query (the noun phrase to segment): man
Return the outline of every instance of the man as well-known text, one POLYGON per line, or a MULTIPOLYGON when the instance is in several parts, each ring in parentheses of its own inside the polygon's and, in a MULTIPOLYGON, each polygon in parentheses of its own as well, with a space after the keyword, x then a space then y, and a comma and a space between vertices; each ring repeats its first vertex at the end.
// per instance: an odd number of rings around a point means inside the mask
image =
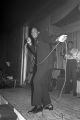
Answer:
MULTIPOLYGON (((44 109, 53 110, 53 105, 51 104, 51 100, 48 92, 49 90, 48 91, 49 85, 48 87, 50 80, 49 82, 49 78, 48 80, 51 71, 50 70, 52 66, 52 63, 54 62, 51 61, 53 57, 51 54, 43 63, 43 61, 48 54, 49 54, 50 50, 50 46, 48 42, 45 41, 50 41, 48 38, 48 32, 43 33, 45 32, 43 32, 38 38, 36 42, 37 44, 36 50, 37 52, 37 71, 34 77, 33 82, 34 87, 33 96, 33 107, 34 105, 33 109, 32 109, 28 112, 36 113, 40 112, 44 109)), ((39 32, 34 33, 36 34, 39 32)))
POLYGON ((27 40, 27 48, 29 51, 31 55, 31 60, 32 64, 31 62, 31 67, 32 71, 31 69, 30 71, 32 75, 31 74, 31 78, 29 82, 31 86, 31 104, 33 107, 33 93, 34 89, 33 80, 37 70, 37 59, 36 46, 37 40, 36 40, 39 34, 38 30, 36 29, 38 28, 32 27, 34 28, 30 27, 29 30, 29 36, 27 40))
POLYGON ((66 70, 66 78, 65 91, 66 95, 68 92, 69 94, 71 90, 73 89, 73 96, 77 96, 76 90, 77 84, 76 73, 77 67, 77 63, 75 55, 76 55, 77 51, 77 49, 74 49, 73 46, 73 42, 71 41, 69 41, 67 45, 67 50, 68 48, 67 54, 65 55, 67 59, 66 70), (72 85, 71 84, 71 79, 72 81, 72 85), (72 89, 70 88, 72 87, 72 89))

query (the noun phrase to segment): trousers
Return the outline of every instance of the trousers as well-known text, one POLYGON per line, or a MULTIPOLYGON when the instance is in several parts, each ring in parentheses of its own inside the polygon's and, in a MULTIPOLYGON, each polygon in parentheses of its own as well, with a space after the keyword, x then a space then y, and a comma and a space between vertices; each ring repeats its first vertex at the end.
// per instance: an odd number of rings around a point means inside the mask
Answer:
POLYGON ((49 73, 52 71, 48 70, 45 71, 45 73, 43 69, 39 71, 37 71, 37 75, 36 73, 34 80, 33 81, 34 86, 33 97, 33 105, 43 105, 44 106, 51 103, 50 97, 49 94, 49 82, 50 82, 48 78, 50 77, 48 76, 52 74, 49 73))
POLYGON ((66 81, 65 88, 65 92, 70 92, 71 88, 71 82, 70 82, 72 79, 72 85, 73 93, 76 93, 77 83, 76 75, 77 63, 75 59, 71 59, 73 60, 69 60, 67 61, 66 70, 66 81))

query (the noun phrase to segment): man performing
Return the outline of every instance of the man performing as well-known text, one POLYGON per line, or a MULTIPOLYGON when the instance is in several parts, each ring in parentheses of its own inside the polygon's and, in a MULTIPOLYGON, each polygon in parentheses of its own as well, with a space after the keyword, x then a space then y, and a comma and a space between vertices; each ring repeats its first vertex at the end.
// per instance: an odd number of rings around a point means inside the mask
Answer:
POLYGON ((33 107, 33 93, 34 89, 33 80, 37 70, 37 59, 36 46, 37 41, 36 41, 39 33, 37 29, 33 27, 30 27, 29 30, 29 36, 27 40, 27 49, 28 49, 32 56, 30 57, 32 57, 32 61, 30 62, 32 62, 31 66, 32 70, 31 69, 32 74, 31 78, 29 82, 31 86, 31 104, 33 107))
POLYGON ((50 50, 50 46, 48 42, 46 41, 49 41, 48 36, 48 32, 45 33, 47 34, 43 33, 41 35, 41 32, 39 38, 38 36, 37 47, 37 71, 35 77, 34 75, 33 83, 34 87, 33 96, 33 105, 34 107, 28 112, 36 113, 40 112, 44 109, 53 110, 53 105, 51 104, 51 100, 48 92, 49 90, 48 91, 49 85, 48 87, 49 83, 49 79, 48 78, 50 74, 51 70, 50 70, 52 66, 52 55, 51 55, 43 62, 42 62, 47 55, 49 54, 50 50))

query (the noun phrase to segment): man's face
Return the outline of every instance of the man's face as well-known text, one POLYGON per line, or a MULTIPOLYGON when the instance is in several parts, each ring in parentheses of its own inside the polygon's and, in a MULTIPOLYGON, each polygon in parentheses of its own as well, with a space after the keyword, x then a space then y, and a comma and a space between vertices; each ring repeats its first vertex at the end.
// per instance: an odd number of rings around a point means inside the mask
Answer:
POLYGON ((68 49, 72 49, 73 47, 73 43, 69 43, 68 45, 68 49))
POLYGON ((35 39, 38 37, 39 33, 37 29, 35 28, 33 28, 31 32, 32 37, 35 39))

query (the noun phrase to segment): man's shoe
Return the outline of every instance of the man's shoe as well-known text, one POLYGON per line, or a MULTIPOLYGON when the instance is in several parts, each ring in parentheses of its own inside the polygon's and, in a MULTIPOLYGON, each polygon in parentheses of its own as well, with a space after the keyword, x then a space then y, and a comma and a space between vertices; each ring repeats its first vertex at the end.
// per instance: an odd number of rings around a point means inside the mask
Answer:
POLYGON ((51 104, 44 106, 44 109, 53 110, 53 105, 51 104))
POLYGON ((42 106, 38 106, 32 113, 36 113, 41 112, 43 111, 43 107, 42 106))
POLYGON ((28 113, 34 112, 37 108, 37 106, 34 106, 30 111, 29 109, 28 113))

